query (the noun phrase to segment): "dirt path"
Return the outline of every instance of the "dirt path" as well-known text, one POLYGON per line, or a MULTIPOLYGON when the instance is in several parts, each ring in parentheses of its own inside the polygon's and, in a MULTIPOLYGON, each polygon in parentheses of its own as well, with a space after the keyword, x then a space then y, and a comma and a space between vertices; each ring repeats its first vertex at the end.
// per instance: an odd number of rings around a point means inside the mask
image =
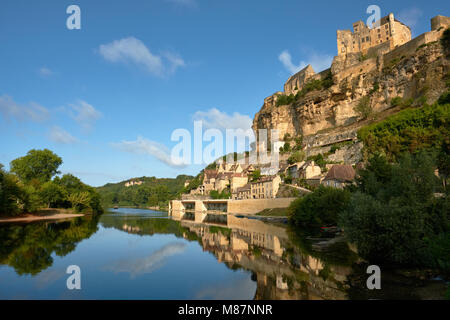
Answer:
POLYGON ((84 214, 73 214, 72 210, 62 209, 44 209, 35 214, 28 214, 15 217, 0 218, 0 223, 1 223, 27 222, 25 223, 39 221, 52 220, 67 219, 79 217, 84 216, 84 214))

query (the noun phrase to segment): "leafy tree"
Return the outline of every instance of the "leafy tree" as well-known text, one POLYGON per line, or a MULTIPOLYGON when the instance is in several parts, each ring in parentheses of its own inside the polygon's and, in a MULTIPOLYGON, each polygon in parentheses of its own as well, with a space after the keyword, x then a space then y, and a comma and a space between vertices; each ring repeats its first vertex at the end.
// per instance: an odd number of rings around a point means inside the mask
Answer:
POLYGON ((252 181, 258 181, 260 179, 261 175, 261 171, 262 170, 259 169, 255 170, 252 174, 252 181))
POLYGON ((62 159, 51 151, 47 149, 41 150, 35 150, 33 149, 28 152, 26 156, 16 159, 11 162, 11 172, 15 173, 22 181, 27 182, 33 179, 36 179, 42 182, 46 182, 50 180, 55 174, 59 173, 58 170, 59 167, 62 163, 62 159))
POLYGON ((90 193, 85 191, 86 192, 80 192, 72 194, 70 194, 68 198, 69 200, 72 204, 74 209, 78 212, 82 212, 89 208, 90 207, 91 197, 90 193))
POLYGON ((309 229, 317 229, 324 226, 335 226, 338 222, 338 216, 348 205, 350 198, 350 193, 349 191, 321 186, 313 192, 292 202, 288 210, 291 222, 298 227, 309 229))
POLYGON ((221 191, 223 192, 219 192, 216 190, 212 190, 210 193, 211 198, 214 199, 218 200, 219 199, 230 199, 231 195, 228 189, 225 189, 221 191))
POLYGON ((434 173, 433 158, 423 152, 413 156, 406 154, 400 158, 399 163, 389 164, 385 158, 378 156, 371 158, 366 169, 360 171, 360 176, 356 192, 352 194, 348 208, 341 213, 340 223, 350 241, 356 244, 362 257, 374 263, 401 264, 417 265, 430 264, 431 254, 427 248, 426 239, 449 231, 448 201, 445 196, 443 199, 435 198, 434 194, 438 184, 438 180, 434 173))
POLYGON ((14 215, 20 212, 18 204, 21 200, 22 196, 22 191, 20 187, 17 179, 14 175, 10 174, 5 171, 0 167, 0 214, 10 215, 14 215))
POLYGON ((52 181, 47 181, 49 182, 44 183, 41 188, 39 192, 39 195, 42 201, 46 204, 48 208, 55 207, 59 204, 63 203, 67 198, 67 191, 60 185, 52 181))

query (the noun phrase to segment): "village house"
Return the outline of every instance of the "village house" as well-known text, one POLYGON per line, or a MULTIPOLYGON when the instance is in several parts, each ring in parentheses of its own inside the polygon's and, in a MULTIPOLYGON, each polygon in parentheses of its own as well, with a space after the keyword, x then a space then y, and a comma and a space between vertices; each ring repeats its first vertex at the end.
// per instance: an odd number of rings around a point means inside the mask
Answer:
POLYGON ((307 180, 321 175, 322 172, 320 167, 316 165, 314 161, 306 161, 308 162, 302 161, 304 162, 299 162, 291 165, 286 168, 285 170, 285 174, 288 175, 294 179, 298 179, 298 178, 307 180))
POLYGON ((236 191, 237 189, 242 187, 246 185, 247 184, 249 179, 247 174, 241 173, 236 173, 231 176, 230 188, 232 193, 236 191))
POLYGON ((274 176, 268 176, 262 177, 257 181, 248 183, 242 187, 236 189, 232 194, 232 199, 236 200, 259 199, 272 199, 276 198, 281 182, 281 177, 278 175, 274 176))
POLYGON ((251 184, 249 183, 244 186, 236 189, 236 191, 232 193, 232 199, 235 200, 244 200, 251 199, 251 184))
POLYGON ((264 177, 260 178, 257 182, 251 182, 251 199, 269 199, 276 198, 279 188, 281 181, 280 175, 272 176, 264 177))
POLYGON ((333 165, 322 182, 322 184, 328 187, 332 187, 342 189, 346 186, 354 183, 356 173, 354 169, 351 165, 333 165))

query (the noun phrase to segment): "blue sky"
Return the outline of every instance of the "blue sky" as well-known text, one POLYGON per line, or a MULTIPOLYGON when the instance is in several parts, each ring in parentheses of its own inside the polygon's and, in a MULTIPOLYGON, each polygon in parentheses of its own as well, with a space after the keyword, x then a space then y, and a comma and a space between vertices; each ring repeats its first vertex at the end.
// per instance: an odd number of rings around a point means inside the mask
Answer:
POLYGON ((336 51, 336 29, 350 29, 354 21, 368 19, 366 8, 372 4, 379 5, 383 17, 392 11, 400 20, 409 24, 415 36, 430 30, 430 18, 438 14, 450 15, 449 1, 338 1, 245 0, 150 0, 84 1, 44 0, 38 1, 2 0, 0 6, 0 162, 7 167, 10 161, 26 154, 27 150, 49 148, 63 158, 62 173, 74 173, 86 183, 96 186, 140 176, 174 177, 183 173, 195 175, 203 166, 194 165, 183 168, 170 165, 166 155, 176 143, 171 141, 171 133, 178 128, 192 130, 194 119, 203 120, 207 127, 227 128, 248 127, 263 103, 264 98, 283 88, 283 84, 292 73, 310 62, 317 71, 328 67, 336 51), (81 30, 70 30, 66 28, 67 6, 77 4, 81 10, 81 30))

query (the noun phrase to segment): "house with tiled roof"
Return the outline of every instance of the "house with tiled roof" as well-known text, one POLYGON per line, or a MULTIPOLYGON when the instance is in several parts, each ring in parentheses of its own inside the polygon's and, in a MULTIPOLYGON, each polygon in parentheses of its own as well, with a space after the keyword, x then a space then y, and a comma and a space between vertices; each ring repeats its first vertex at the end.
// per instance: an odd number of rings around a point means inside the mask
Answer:
POLYGON ((340 188, 342 189, 346 186, 354 183, 356 175, 354 168, 350 165, 333 165, 322 182, 322 184, 329 187, 340 188))

